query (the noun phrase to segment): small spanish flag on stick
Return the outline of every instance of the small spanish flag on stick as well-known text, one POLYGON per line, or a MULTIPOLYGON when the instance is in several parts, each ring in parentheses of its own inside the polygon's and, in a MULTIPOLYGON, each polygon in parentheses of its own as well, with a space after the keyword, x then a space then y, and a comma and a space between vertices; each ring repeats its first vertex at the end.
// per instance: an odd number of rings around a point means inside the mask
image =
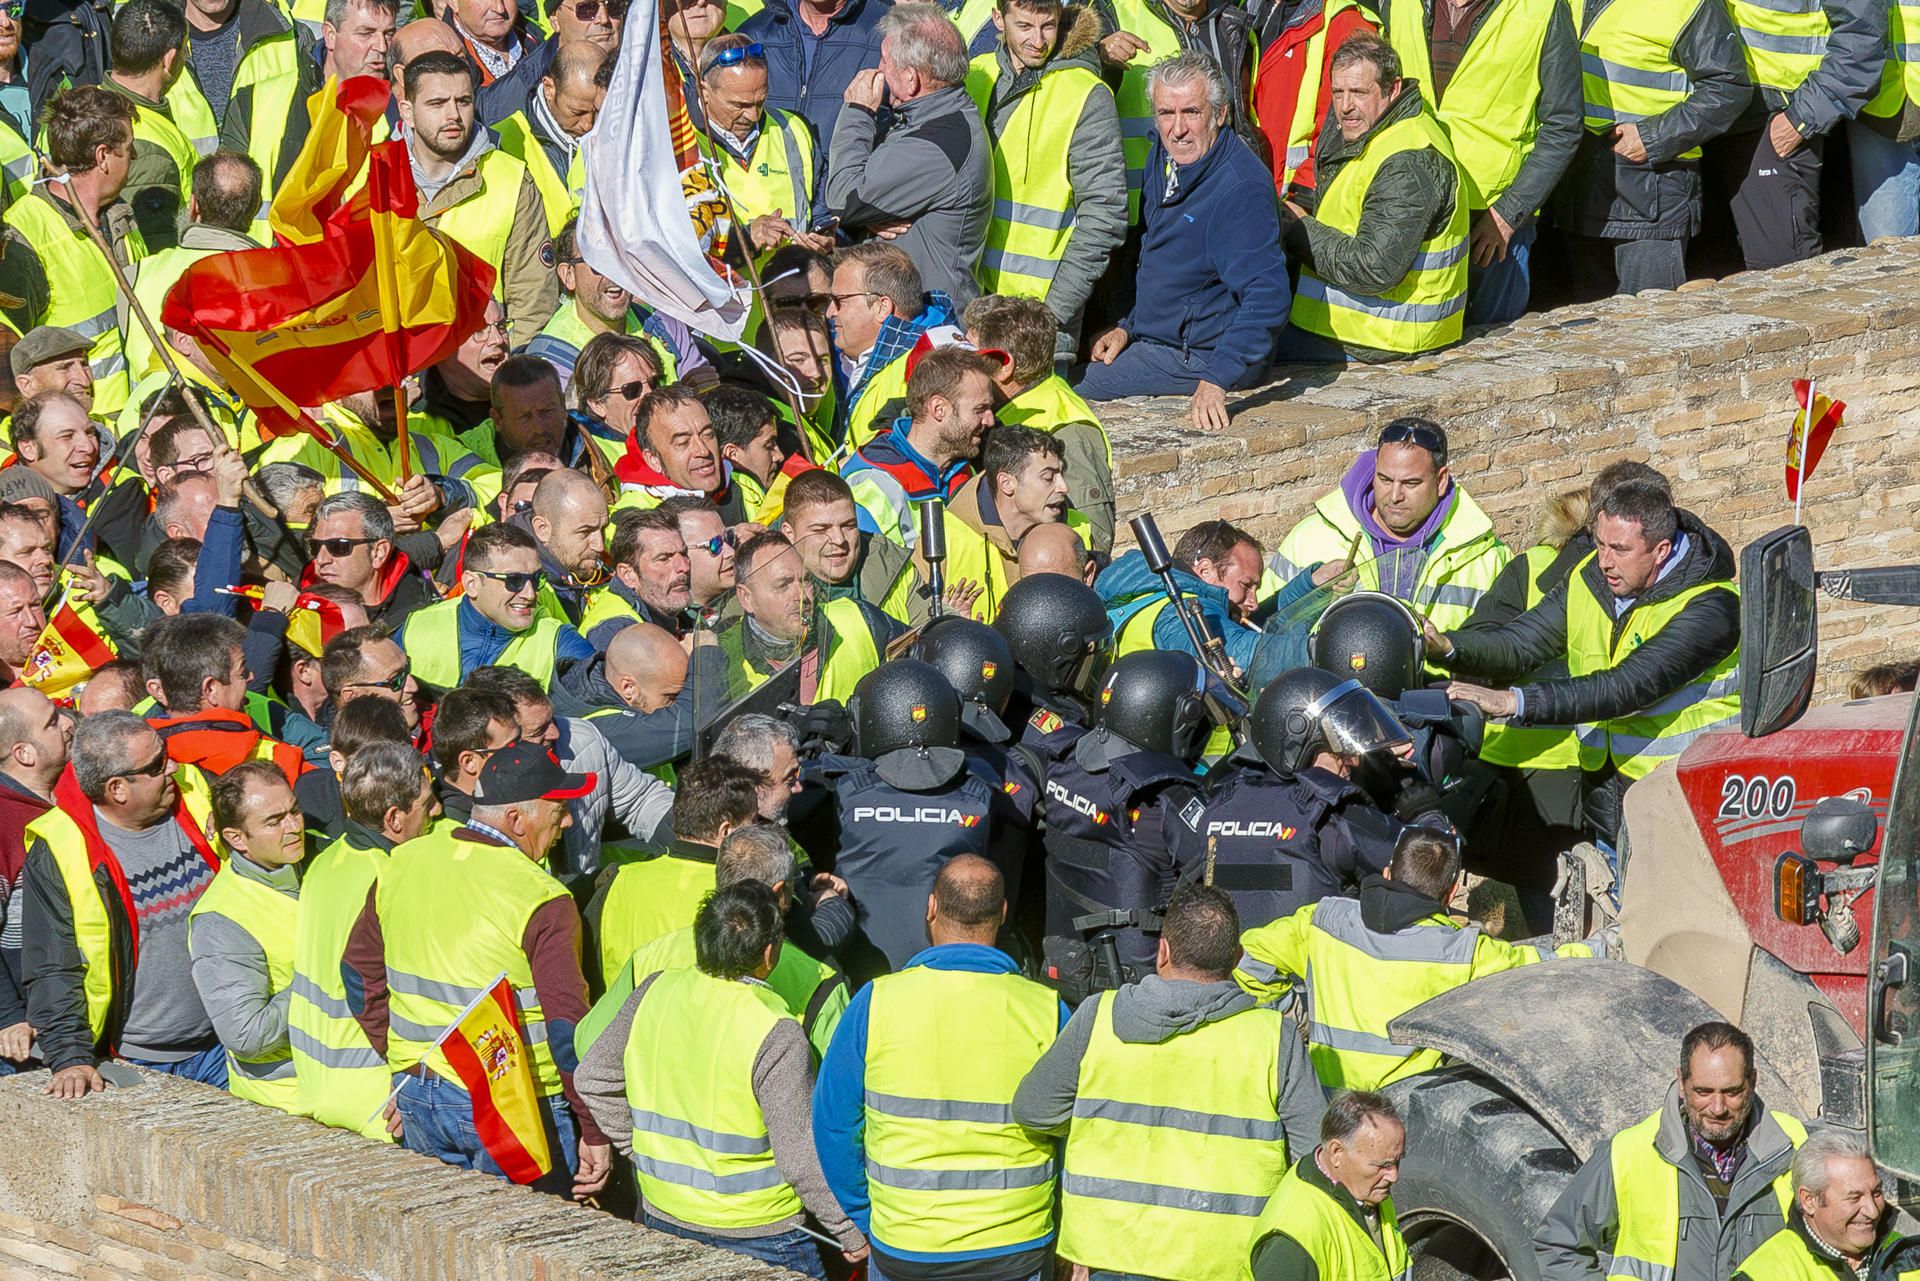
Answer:
POLYGON ((1834 432, 1843 420, 1846 403, 1818 394, 1813 379, 1794 380, 1793 386, 1797 407, 1786 455, 1784 474, 1787 496, 1795 505, 1795 523, 1798 523, 1801 489, 1806 479, 1812 476, 1834 432))
POLYGON ((26 664, 23 680, 51 699, 66 700, 74 688, 89 678, 91 674, 117 657, 115 648, 74 609, 65 593, 49 619, 26 664))

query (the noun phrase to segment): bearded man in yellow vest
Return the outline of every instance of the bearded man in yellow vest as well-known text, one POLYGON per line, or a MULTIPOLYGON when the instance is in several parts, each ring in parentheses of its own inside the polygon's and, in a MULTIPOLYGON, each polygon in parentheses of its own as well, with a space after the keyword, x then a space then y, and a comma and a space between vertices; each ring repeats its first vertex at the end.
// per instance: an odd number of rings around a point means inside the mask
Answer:
POLYGON ((67 182, 42 184, 4 211, 6 245, 0 259, 0 313, 18 336, 42 324, 72 329, 90 341, 89 360, 94 386, 92 411, 108 422, 126 404, 130 386, 122 332, 115 312, 120 294, 111 268, 82 221, 89 216, 118 261, 125 267, 147 253, 131 207, 121 196, 132 163, 134 106, 129 99, 94 85, 67 89, 52 98, 42 114, 47 156, 55 171, 68 175, 67 182))
POLYGON ((413 674, 422 684, 446 691, 459 685, 470 671, 497 663, 517 667, 549 687, 560 663, 593 657, 595 651, 574 627, 537 606, 544 581, 539 545, 533 535, 516 526, 495 523, 469 535, 462 565, 462 595, 418 610, 407 619, 397 638, 409 657, 413 674))
POLYGON ((977 274, 984 293, 1041 299, 1056 325, 1055 353, 1064 363, 1076 355, 1084 308, 1127 231, 1126 166, 1113 94, 1100 79, 1099 18, 1092 5, 1063 6, 1058 0, 1001 0, 991 15, 1001 40, 995 49, 972 60, 965 87, 983 114, 993 151, 994 210, 977 274))
POLYGON ((136 224, 150 252, 175 245, 184 218, 192 172, 198 156, 190 137, 173 121, 167 92, 185 72, 187 23, 180 9, 159 0, 129 0, 114 15, 112 30, 113 66, 102 86, 132 102, 134 147, 123 196, 133 208, 136 224))
POLYGON ((1616 1134, 1589 1157, 1535 1231, 1534 1244, 1541 1281, 1583 1281, 1659 1277, 1679 1281, 1713 1281, 1730 1275, 1785 1226, 1792 1201, 1790 1166, 1807 1133, 1801 1122, 1786 1112, 1768 1109, 1757 1093, 1754 1044, 1742 1029, 1717 1020, 1694 1027, 1682 1040, 1675 1082, 1654 1114, 1616 1134))
POLYGON ((1288 1168, 1288 1153, 1308 1151, 1316 1138, 1326 1103, 1291 1017, 1237 989, 1231 975, 1239 953, 1239 921, 1230 894, 1213 886, 1191 885, 1177 890, 1165 907, 1154 974, 1086 1002, 1022 1082, 1012 1104, 1015 1118, 1033 1131, 1064 1137, 1060 1256, 1105 1274, 1128 1274, 1143 1266, 1165 1281, 1203 1281, 1235 1275, 1244 1260, 1249 1230, 1288 1168))
POLYGON ((762 882, 747 880, 708 895, 691 922, 695 966, 671 968, 643 976, 581 1061, 580 1088, 604 1130, 633 1161, 648 1227, 825 1280, 815 1235, 801 1226, 809 1213, 825 1228, 850 1264, 868 1257, 866 1238, 834 1200, 815 1154, 811 1113, 812 1063, 804 1031, 768 980, 784 951, 779 896, 762 882))
POLYGON ((557 310, 559 295, 546 207, 527 166, 496 145, 491 131, 478 127, 474 112, 474 71, 464 58, 436 50, 422 54, 406 65, 400 109, 419 196, 421 220, 445 233, 497 270, 495 294, 503 300, 512 331, 529 335, 538 333, 557 310))
POLYGON ((1399 1230, 1390 1194, 1405 1151, 1406 1129, 1391 1100, 1379 1093, 1345 1090, 1331 1099, 1320 1126, 1320 1144, 1293 1164, 1260 1214, 1251 1235, 1250 1256, 1242 1260, 1238 1275, 1245 1281, 1394 1281, 1412 1275, 1409 1249, 1399 1230))
POLYGON ((1733 1281, 1821 1281, 1849 1275, 1909 1281, 1920 1275, 1920 1238, 1904 1237, 1895 1226, 1895 1215, 1889 1214, 1883 1178, 1863 1134, 1835 1126, 1816 1131, 1798 1148, 1791 1167, 1795 1199, 1786 1225, 1740 1265, 1733 1281))
POLYGON ((800 114, 765 107, 769 75, 763 47, 744 36, 726 33, 708 42, 700 57, 700 74, 709 145, 701 149, 713 155, 745 229, 748 249, 761 256, 790 243, 822 255, 833 251, 832 218, 820 197, 825 180, 825 149, 800 114))
POLYGON ((306 832, 304 817, 291 788, 276 766, 264 761, 246 761, 217 778, 212 787, 213 823, 229 856, 189 914, 189 941, 193 980, 227 1056, 228 1088, 236 1096, 298 1116, 306 1113, 291 1052, 289 1015, 293 981, 294 941, 306 832))
POLYGON ((1513 725, 1576 726, 1586 790, 1586 820, 1610 846, 1615 839, 1625 790, 1709 730, 1736 722, 1739 714, 1739 604, 1734 554, 1724 539, 1689 512, 1674 507, 1668 487, 1645 479, 1621 483, 1596 504, 1592 531, 1596 550, 1536 607, 1495 631, 1443 633, 1427 623, 1428 659, 1455 672, 1511 681, 1557 657, 1565 658, 1569 677, 1496 689, 1454 680, 1449 694, 1513 725))
POLYGON ((815 587, 798 552, 783 535, 768 533, 749 538, 736 552, 736 591, 742 618, 718 636, 727 657, 727 684, 735 698, 767 680, 776 670, 797 659, 800 663, 797 703, 832 701, 844 704, 862 677, 880 665, 890 643, 905 629, 878 608, 849 596, 815 601, 815 587))
POLYGON ((530 1186, 582 1200, 603 1188, 611 1168, 611 1147, 574 1090, 574 1029, 590 1007, 582 969, 580 916, 570 893, 541 864, 572 820, 566 803, 594 789, 595 775, 565 773, 544 744, 516 742, 495 751, 479 771, 471 813, 461 827, 428 832, 398 849, 376 881, 348 939, 343 965, 360 987, 348 1000, 372 1047, 383 1051, 399 1083, 396 1103, 404 1146, 456 1166, 505 1177, 474 1127, 473 1101, 437 1043, 442 1033, 504 972, 513 989, 522 1039, 540 1100, 553 1168, 530 1186))
POLYGON ((1288 200, 1281 215, 1287 252, 1302 263, 1290 324, 1280 338, 1276 360, 1301 362, 1390 361, 1438 349, 1460 340, 1467 300, 1469 190, 1445 129, 1426 108, 1417 83, 1401 78, 1399 56, 1384 39, 1364 32, 1351 38, 1332 56, 1332 104, 1321 135, 1312 210, 1288 200))
POLYGON ((1054 1143, 1020 1123, 1013 1110, 1014 1093, 1065 1024, 1067 1011, 1053 991, 1020 976, 1017 964, 994 945, 1007 913, 1004 879, 992 862, 964 853, 947 862, 935 879, 926 910, 927 946, 896 973, 882 976, 853 996, 822 1063, 813 1101, 814 1136, 822 1167, 837 1201, 873 1244, 875 1276, 964 1277, 1019 1281, 1050 1275, 1054 1230, 1054 1143))
POLYGON ((1401 59, 1403 73, 1418 89, 1450 140, 1461 169, 1463 205, 1469 212, 1471 264, 1466 321, 1470 324, 1506 324, 1527 309, 1530 292, 1530 252, 1535 233, 1534 220, 1573 158, 1581 136, 1581 61, 1568 8, 1548 0, 1499 0, 1465 11, 1430 0, 1386 0, 1379 7, 1384 33, 1401 59))

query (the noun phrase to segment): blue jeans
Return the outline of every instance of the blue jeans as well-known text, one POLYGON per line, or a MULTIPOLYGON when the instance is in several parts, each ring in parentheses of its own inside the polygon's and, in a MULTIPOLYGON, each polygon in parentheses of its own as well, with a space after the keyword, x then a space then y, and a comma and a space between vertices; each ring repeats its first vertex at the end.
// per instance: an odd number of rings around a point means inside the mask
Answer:
POLYGON ((179 1077, 225 1089, 229 1084, 228 1061, 224 1047, 218 1045, 180 1061, 161 1063, 123 1056, 125 1061, 162 1074, 179 1077))
POLYGON ((1530 220, 1512 236, 1505 258, 1484 268, 1470 265, 1465 320, 1466 325, 1502 325, 1510 323, 1525 313, 1530 297, 1530 250, 1536 236, 1535 220, 1530 220))
POLYGON ((1881 237, 1920 235, 1920 144, 1897 142, 1856 121, 1846 123, 1851 157, 1853 187, 1863 239, 1869 243, 1881 237))
POLYGON ((642 1217, 646 1226, 661 1232, 744 1255, 822 1281, 826 1281, 818 1244, 804 1232, 794 1229, 762 1237, 733 1238, 710 1234, 659 1219, 643 1210, 642 1217))
MULTIPOLYGON (((393 1078, 400 1091, 395 1104, 404 1126, 402 1143, 407 1149, 435 1157, 446 1163, 503 1178, 507 1177, 477 1134, 470 1093, 445 1077, 398 1074, 393 1078)), ((564 1095, 558 1094, 544 1098, 547 1139, 555 1163, 549 1173, 528 1186, 564 1197, 571 1197, 573 1174, 578 1165, 574 1122, 564 1095)))
MULTIPOLYGON (((1077 389, 1088 400, 1109 400, 1134 396, 1191 395, 1199 382, 1206 378, 1207 352, 1183 352, 1180 348, 1147 339, 1132 339, 1111 364, 1090 363, 1079 371, 1077 389)), ((1242 389, 1259 385, 1265 378, 1265 367, 1252 370, 1227 390, 1242 389)))

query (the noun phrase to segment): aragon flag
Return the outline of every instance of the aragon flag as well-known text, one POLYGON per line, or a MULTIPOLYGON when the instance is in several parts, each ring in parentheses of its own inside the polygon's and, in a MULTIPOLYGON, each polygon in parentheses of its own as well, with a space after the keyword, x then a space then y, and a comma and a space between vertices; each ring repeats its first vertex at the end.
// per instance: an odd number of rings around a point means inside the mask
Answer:
POLYGON ((544 1125, 545 1110, 535 1088, 528 1046, 521 1030, 511 984, 504 972, 465 1012, 440 1043, 440 1049, 470 1095, 476 1131, 493 1159, 514 1183, 533 1183, 552 1169, 553 1161, 544 1125))

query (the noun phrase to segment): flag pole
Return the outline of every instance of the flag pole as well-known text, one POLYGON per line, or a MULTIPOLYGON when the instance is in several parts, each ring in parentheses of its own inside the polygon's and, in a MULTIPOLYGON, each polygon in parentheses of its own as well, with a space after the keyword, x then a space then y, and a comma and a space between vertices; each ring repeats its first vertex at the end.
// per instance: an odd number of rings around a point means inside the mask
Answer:
POLYGON ((410 480, 412 472, 407 410, 397 333, 399 313, 396 278, 389 223, 379 215, 391 207, 384 166, 369 164, 369 176, 375 208, 368 212, 374 224, 374 253, 376 284, 382 315, 382 326, 388 350, 388 364, 394 380, 389 390, 396 418, 400 485, 403 490, 410 480))
POLYGON ((1793 524, 1798 527, 1800 521, 1808 453, 1815 424, 1814 420, 1817 386, 1816 380, 1809 376, 1808 389, 1802 420, 1803 426, 1799 434, 1798 463, 1798 474, 1796 482, 1793 524))
MULTIPOLYGON (((487 983, 481 990, 453 1019, 442 1031, 432 1044, 430 1050, 439 1048, 477 1006, 490 995, 494 987, 507 977, 507 972, 501 971, 495 978, 487 983)), ((369 1124, 380 1117, 398 1096, 402 1086, 397 1085, 383 1101, 367 1118, 363 1124, 369 1124)), ((526 1043, 524 1029, 521 1029, 522 1043, 526 1043)), ((516 1009, 516 1025, 519 1019, 516 1009)))

